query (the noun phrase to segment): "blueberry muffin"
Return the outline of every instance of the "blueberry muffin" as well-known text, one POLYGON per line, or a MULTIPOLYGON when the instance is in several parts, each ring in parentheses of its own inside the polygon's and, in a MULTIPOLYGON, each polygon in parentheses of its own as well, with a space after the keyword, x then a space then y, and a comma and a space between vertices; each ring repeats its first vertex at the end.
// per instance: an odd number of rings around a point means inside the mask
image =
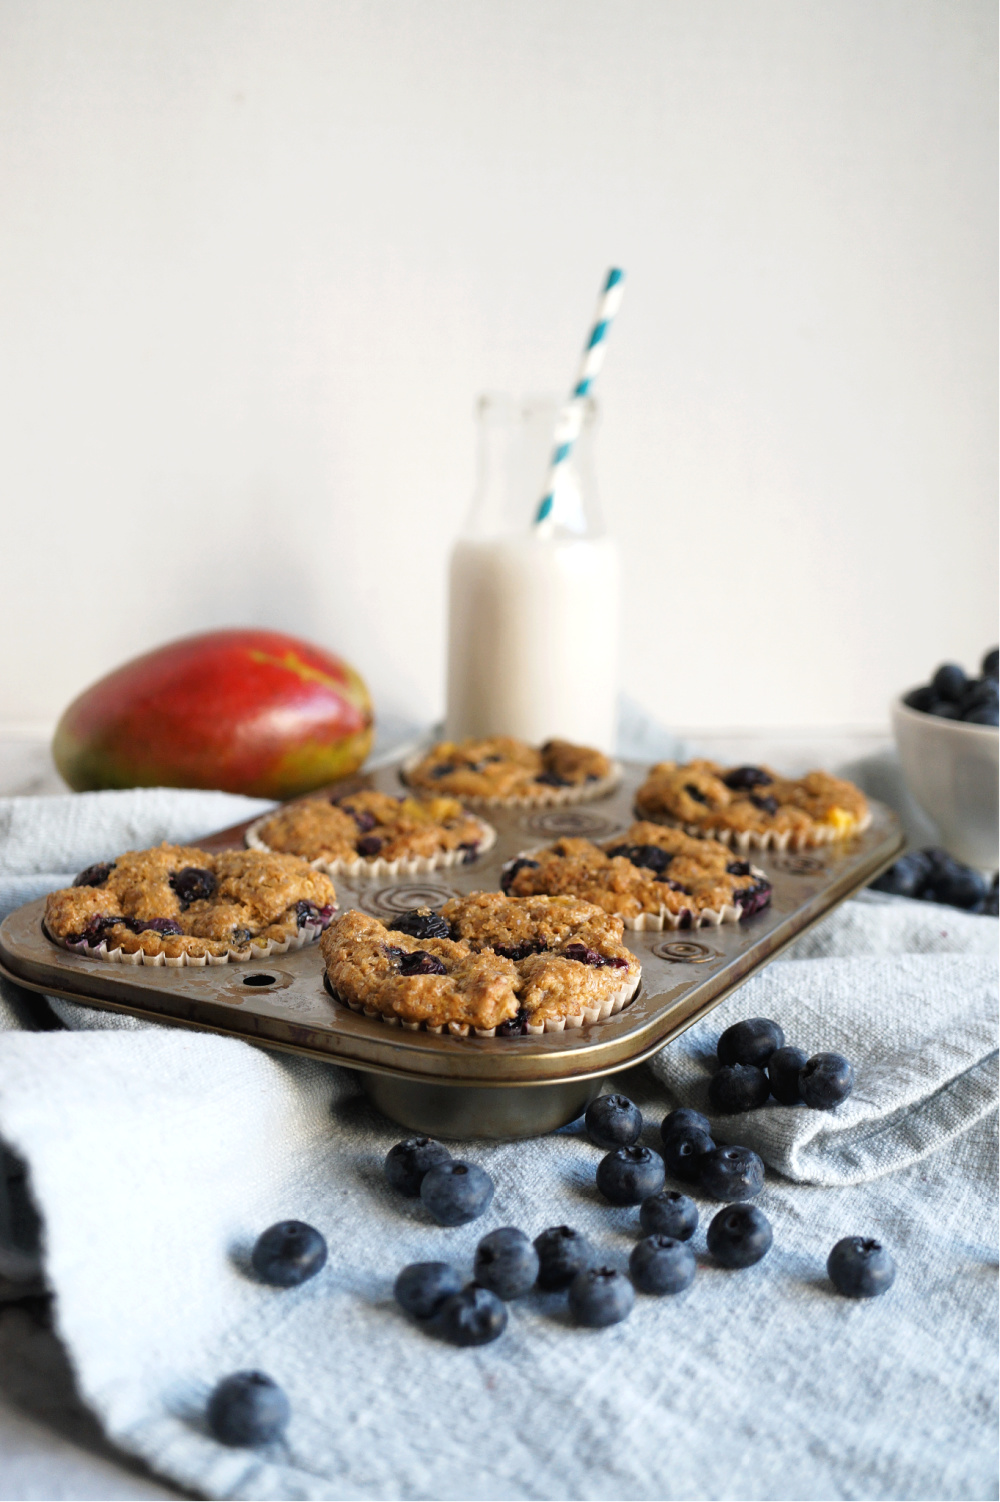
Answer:
POLYGON ((420 791, 446 793, 477 806, 528 806, 588 800, 602 795, 614 788, 621 772, 615 763, 598 751, 553 738, 537 749, 512 737, 497 736, 441 742, 403 766, 403 781, 420 791))
POLYGON ((337 897, 331 880, 294 856, 243 850, 212 855, 196 848, 164 844, 152 849, 126 852, 113 861, 89 867, 78 876, 71 887, 48 895, 43 923, 50 938, 60 944, 96 958, 125 962, 179 965, 221 963, 285 951, 315 940, 333 916, 337 897))
POLYGON ((813 771, 798 779, 784 778, 767 767, 748 766, 726 768, 706 759, 681 765, 668 761, 652 767, 636 796, 635 811, 641 818, 676 825, 694 835, 707 835, 743 850, 753 848, 803 849, 846 838, 865 829, 871 818, 866 798, 856 786, 822 771, 813 771))
POLYGON ((718 841, 692 838, 679 830, 639 821, 615 844, 603 848, 584 839, 566 838, 508 863, 501 878, 504 891, 521 898, 537 893, 570 895, 618 916, 629 929, 685 928, 738 921, 760 910, 770 902, 771 888, 763 874, 718 841))
POLYGON ((329 874, 377 876, 424 872, 472 860, 491 847, 497 837, 491 826, 469 814, 454 797, 398 798, 372 789, 336 798, 310 798, 291 803, 255 822, 247 832, 247 843, 254 849, 296 854, 329 874))
POLYGON ((425 909, 401 915, 394 929, 359 911, 348 911, 332 923, 320 942, 332 991, 352 1009, 410 1029, 507 1037, 575 1027, 613 1015, 636 993, 641 973, 638 960, 622 945, 622 923, 590 904, 566 897, 513 899, 498 893, 477 893, 450 901, 439 916, 425 909))

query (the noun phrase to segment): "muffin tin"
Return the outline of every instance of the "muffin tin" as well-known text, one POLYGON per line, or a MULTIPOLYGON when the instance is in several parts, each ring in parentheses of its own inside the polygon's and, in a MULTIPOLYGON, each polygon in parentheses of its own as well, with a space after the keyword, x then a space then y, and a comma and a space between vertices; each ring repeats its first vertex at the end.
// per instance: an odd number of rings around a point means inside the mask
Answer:
MULTIPOLYGON (((598 1093, 606 1076, 643 1061, 703 1016, 813 924, 893 862, 906 843, 895 814, 874 802, 869 828, 841 844, 801 853, 759 852, 753 858, 774 886, 771 906, 738 924, 660 932, 625 931, 625 942, 643 963, 643 978, 637 997, 613 1018, 574 1030, 511 1038, 461 1038, 386 1027, 337 1003, 326 989, 322 957, 315 945, 265 962, 196 969, 103 966, 55 946, 42 932, 43 899, 23 907, 0 924, 0 969, 13 981, 32 990, 157 1021, 206 1030, 357 1069, 367 1094, 385 1114, 408 1128, 440 1136, 502 1138, 534 1136, 574 1119, 598 1093)), ((336 879, 339 907, 357 906, 381 918, 419 906, 438 907, 453 895, 498 887, 501 866, 523 849, 567 834, 601 840, 620 834, 633 822, 632 799, 648 768, 626 762, 619 787, 595 802, 534 810, 490 810, 498 838, 490 851, 472 863, 402 880, 336 879)), ((336 786, 338 795, 365 785, 396 794, 403 792, 398 762, 336 786)), ((214 852, 243 844, 244 824, 197 842, 214 852)))

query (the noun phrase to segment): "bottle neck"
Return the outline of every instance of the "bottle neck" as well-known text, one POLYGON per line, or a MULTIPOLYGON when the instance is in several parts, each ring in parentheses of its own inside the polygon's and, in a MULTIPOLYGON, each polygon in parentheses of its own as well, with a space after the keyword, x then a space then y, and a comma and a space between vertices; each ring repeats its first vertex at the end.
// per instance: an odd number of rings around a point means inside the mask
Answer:
MULTIPOLYGON (((515 398, 491 394, 480 399, 477 413, 479 434, 477 488, 463 531, 465 537, 482 538, 531 534, 538 505, 550 486, 556 428, 561 405, 556 398, 515 398)), ((593 473, 592 443, 597 408, 590 398, 584 405, 582 425, 568 461, 558 466, 555 477, 555 503, 545 535, 564 538, 604 536, 593 473)))

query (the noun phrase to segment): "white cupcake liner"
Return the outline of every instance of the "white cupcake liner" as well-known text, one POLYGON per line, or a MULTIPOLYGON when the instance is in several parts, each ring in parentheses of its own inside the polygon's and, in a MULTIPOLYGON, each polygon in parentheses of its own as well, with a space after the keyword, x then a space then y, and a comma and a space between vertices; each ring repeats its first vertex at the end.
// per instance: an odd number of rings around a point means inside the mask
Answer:
MULTIPOLYGON (((675 914, 663 906, 658 913, 643 912, 632 917, 620 912, 607 914, 621 919, 626 930, 641 932, 658 932, 667 929, 685 929, 741 922, 744 910, 735 904, 726 904, 719 910, 709 908, 698 910, 688 907, 675 914)), ((525 859, 532 860, 539 853, 551 847, 547 845, 519 852, 512 860, 525 859)), ((758 879, 768 880, 765 872, 751 865, 749 874, 758 879)), ((581 897, 581 901, 589 900, 581 897)))
POLYGON ((282 941, 271 940, 261 941, 253 940, 243 949, 230 948, 224 955, 193 955, 183 952, 178 956, 169 957, 161 950, 153 954, 146 954, 142 949, 128 952, 119 947, 109 951, 106 940, 102 940, 97 946, 89 946, 85 939, 75 943, 53 938, 46 928, 46 935, 51 941, 68 950, 103 962, 130 965, 165 966, 174 968, 216 966, 234 962, 261 961, 272 955, 279 955, 298 950, 317 941, 324 930, 323 925, 306 924, 293 938, 282 941))
POLYGON ((820 826, 808 831, 739 831, 728 828, 718 828, 686 823, 663 816, 641 811, 637 803, 634 810, 638 818, 667 827, 678 829, 694 838, 713 839, 743 853, 751 849, 762 850, 772 849, 780 852, 806 850, 848 839, 870 827, 872 815, 870 808, 851 829, 841 832, 820 826))
MULTIPOLYGON (((546 1032, 556 1033, 579 1028, 587 1024, 605 1020, 619 1012, 636 997, 641 982, 641 970, 632 976, 609 997, 597 1005, 564 1018, 547 1018, 539 1025, 527 1024, 527 1034, 540 1035, 546 1032)), ((368 1018, 380 1020, 388 1026, 399 1026, 408 1031, 422 1030, 437 1035, 448 1033, 453 1036, 463 1038, 470 1036, 492 1038, 496 1036, 497 1028, 479 1029, 467 1024, 455 1022, 434 1025, 404 1020, 394 1015, 388 1015, 374 1008, 365 1007, 362 1003, 347 1000, 330 986, 330 990, 337 1000, 348 1006, 352 1011, 368 1018)))
MULTIPOLYGON (((464 805, 475 808, 533 809, 591 801, 614 791, 622 779, 622 766, 618 761, 612 761, 612 770, 607 777, 566 787, 558 787, 537 783, 538 793, 531 796, 486 796, 461 794, 460 800, 464 805)), ((404 784, 426 796, 434 796, 427 787, 410 784, 409 773, 427 756, 425 750, 408 758, 402 765, 399 775, 404 784)), ((442 792, 442 796, 460 796, 442 792)))
MULTIPOLYGON (((430 856, 401 857, 390 861, 380 857, 347 859, 327 861, 320 857, 306 863, 312 868, 332 877, 378 879, 388 877, 420 875, 466 863, 470 852, 460 848, 430 856)), ((273 851, 259 836, 259 828, 274 816, 273 811, 250 824, 245 834, 245 840, 248 847, 267 853, 289 853, 273 851)), ((497 834, 495 828, 484 820, 475 819, 482 835, 473 859, 477 859, 495 845, 497 834)))

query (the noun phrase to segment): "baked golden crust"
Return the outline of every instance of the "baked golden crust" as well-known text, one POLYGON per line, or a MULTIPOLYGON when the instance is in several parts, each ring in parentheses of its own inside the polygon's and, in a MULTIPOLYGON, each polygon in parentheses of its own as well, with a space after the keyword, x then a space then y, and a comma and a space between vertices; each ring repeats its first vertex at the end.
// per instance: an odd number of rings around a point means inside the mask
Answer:
POLYGON ((542 1030, 546 1022, 606 1014, 639 984, 640 963, 622 943, 622 923, 589 904, 566 898, 513 899, 498 893, 477 893, 447 902, 442 914, 454 937, 416 939, 361 912, 350 911, 334 920, 320 942, 332 988, 347 1004, 411 1026, 516 1033, 542 1030))
POLYGON ((545 801, 551 799, 553 788, 577 789, 609 779, 614 770, 611 761, 597 750, 553 738, 538 749, 507 735, 436 743, 416 764, 407 768, 406 779, 413 788, 484 800, 545 801))
POLYGON ((865 795, 851 783, 821 771, 813 771, 798 779, 784 778, 768 767, 725 767, 703 758, 684 764, 665 762, 652 766, 635 799, 636 812, 644 819, 669 820, 704 833, 764 843, 775 836, 796 846, 816 844, 847 837, 866 826, 870 813, 865 795))
POLYGON ((575 897, 629 921, 644 915, 667 915, 690 922, 708 912, 742 916, 759 910, 770 898, 770 886, 745 861, 734 860, 733 853, 718 841, 694 839, 681 831, 646 822, 636 822, 613 846, 602 848, 585 839, 563 838, 508 865, 504 883, 511 894, 525 897, 537 893, 575 897))
POLYGON ((330 879, 294 856, 239 849, 214 855, 196 848, 163 844, 152 849, 125 852, 114 861, 84 870, 73 887, 52 892, 46 900, 45 927, 52 938, 65 944, 94 948, 103 942, 108 952, 119 949, 128 955, 202 958, 248 953, 252 943, 281 943, 298 937, 302 928, 318 929, 331 918, 337 897, 330 879))
POLYGON ((375 790, 366 790, 334 800, 313 797, 289 804, 255 826, 256 836, 268 849, 298 855, 306 860, 331 865, 366 860, 392 861, 417 857, 431 858, 444 853, 465 849, 472 858, 484 842, 484 824, 468 814, 457 799, 446 796, 397 798, 375 790))

